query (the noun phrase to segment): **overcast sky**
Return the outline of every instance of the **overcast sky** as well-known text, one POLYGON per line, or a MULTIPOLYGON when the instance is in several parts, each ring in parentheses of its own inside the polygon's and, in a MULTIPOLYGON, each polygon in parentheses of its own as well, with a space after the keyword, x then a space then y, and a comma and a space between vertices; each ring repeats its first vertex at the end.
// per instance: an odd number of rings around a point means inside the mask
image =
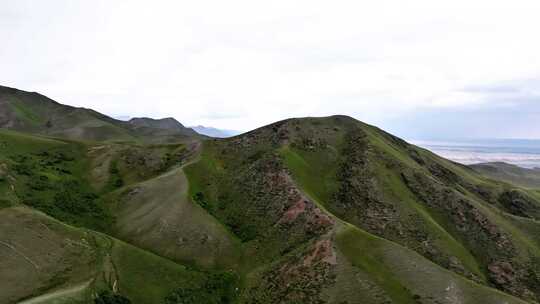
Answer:
POLYGON ((266 1, 114 1, 0 0, 0 84, 42 93, 62 103, 92 108, 112 116, 174 117, 186 125, 200 124, 229 129, 246 130, 288 117, 345 114, 379 126, 404 137, 422 139, 484 137, 540 138, 540 1, 427 0, 325 1, 306 0, 266 1))

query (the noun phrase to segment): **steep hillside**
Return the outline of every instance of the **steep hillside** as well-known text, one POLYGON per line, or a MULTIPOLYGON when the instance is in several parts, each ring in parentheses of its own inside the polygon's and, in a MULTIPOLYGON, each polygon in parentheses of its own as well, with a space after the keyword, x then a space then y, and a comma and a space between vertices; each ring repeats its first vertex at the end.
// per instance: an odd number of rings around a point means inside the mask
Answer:
POLYGON ((0 127, 23 132, 77 140, 98 141, 126 141, 160 143, 167 142, 178 142, 200 137, 196 132, 191 129, 183 127, 180 123, 171 118, 160 120, 145 118, 133 119, 128 122, 117 120, 104 115, 90 109, 73 107, 60 104, 40 94, 0 86, 0 127))
POLYGON ((191 202, 188 195, 188 184, 184 173, 180 167, 158 177, 129 187, 113 194, 117 203, 116 210, 117 219, 114 234, 118 237, 140 247, 181 263, 203 267, 218 267, 225 269, 236 268, 240 262, 241 254, 240 243, 224 228, 222 224, 210 215, 201 207, 191 202))
MULTIPOLYGON (((123 301, 128 298, 134 303, 163 303, 183 296, 208 298, 211 302, 230 297, 237 283, 236 277, 225 269, 214 269, 213 259, 204 257, 212 241, 200 248, 201 264, 209 269, 194 267, 198 258, 191 250, 180 255, 173 251, 172 259, 184 261, 185 266, 108 236, 117 234, 129 241, 132 235, 114 227, 133 227, 145 223, 145 219, 129 218, 135 209, 131 206, 143 202, 171 217, 170 231, 183 230, 182 223, 191 220, 199 238, 192 241, 199 245, 202 237, 223 234, 223 228, 216 224, 207 225, 200 219, 208 216, 203 213, 197 218, 188 199, 183 205, 175 205, 178 197, 187 198, 183 191, 176 192, 178 179, 168 179, 169 175, 182 177, 178 167, 194 157, 198 148, 198 144, 143 145, 120 143, 93 143, 54 139, 0 129, 0 261, 0 303, 98 303, 128 303, 123 301), (112 199, 118 193, 124 193, 125 189, 142 189, 140 198, 130 200, 129 209, 116 205, 112 199), (169 198, 169 205, 150 205, 162 198, 169 198), (185 217, 177 219, 178 212, 173 212, 169 207, 180 211, 185 217), (143 191, 147 185, 152 192, 143 191)), ((165 217, 151 217, 157 213, 150 213, 147 227, 160 224, 165 217)), ((150 243, 151 251, 168 255, 158 246, 150 243)), ((177 238, 168 238, 167 245, 173 245, 177 238)), ((228 246, 236 246, 234 242, 229 245, 224 244, 224 260, 228 246)), ((143 247, 148 239, 136 239, 143 247)), ((138 229, 139 236, 145 234, 138 229)), ((223 257, 215 256, 216 261, 223 257)))
POLYGON ((0 129, 0 190, 4 194, 0 199, 3 205, 18 205, 23 204, 33 207, 67 223, 103 231, 111 230, 114 219, 110 207, 106 200, 106 194, 123 187, 146 180, 159 175, 180 164, 194 155, 197 144, 142 145, 123 143, 90 143, 41 137, 0 129))
MULTIPOLYGON (((30 303, 66 302, 101 303, 130 299, 132 303, 444 303, 536 303, 540 298, 540 194, 486 178, 470 168, 448 161, 375 128, 345 116, 323 118, 288 119, 232 138, 195 140, 171 144, 149 144, 134 142, 89 142, 45 137, 4 130, 0 131, 0 257, 0 282, 10 282, 0 287, 0 303, 15 303, 26 299, 30 303)), ((157 122, 136 119, 137 128, 172 128, 174 121, 157 122)))
MULTIPOLYGON (((156 303, 156 298, 161 301, 171 295, 176 290, 194 290, 208 282, 209 273, 190 269, 144 251, 102 234, 87 230, 71 227, 48 217, 41 213, 22 207, 0 209, 0 258, 2 262, 0 266, 0 303, 95 303, 126 303, 125 298, 135 303, 156 303)), ((224 296, 228 292, 215 289, 201 295, 213 297, 212 292, 221 292, 224 296)))
POLYGON ((528 301, 537 301, 539 296, 537 219, 540 205, 536 198, 509 186, 484 179, 468 168, 445 160, 379 130, 344 116, 286 120, 230 139, 206 141, 200 162, 186 168, 190 184, 192 198, 222 223, 243 242, 247 254, 251 256, 245 270, 250 282, 242 297, 246 303, 317 302, 336 302, 339 295, 347 295, 339 301, 381 303, 389 301, 396 303, 476 303, 483 298, 492 298, 491 303, 509 301, 506 297, 490 288, 495 288, 528 301), (516 205, 510 197, 520 195, 525 203, 516 205))
POLYGON ((494 162, 496 163, 486 163, 471 165, 470 167, 481 174, 487 177, 498 180, 524 187, 534 189, 540 189, 540 168, 532 169, 523 168, 511 164, 494 162))

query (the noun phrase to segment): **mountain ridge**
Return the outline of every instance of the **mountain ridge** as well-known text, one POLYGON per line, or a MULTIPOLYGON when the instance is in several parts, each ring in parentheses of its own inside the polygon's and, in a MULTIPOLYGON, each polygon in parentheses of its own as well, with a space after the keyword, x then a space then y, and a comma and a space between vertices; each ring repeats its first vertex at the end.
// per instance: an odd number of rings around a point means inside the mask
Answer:
POLYGON ((198 134, 193 130, 185 127, 173 118, 154 119, 150 118, 134 118, 127 122, 115 119, 90 109, 65 105, 59 103, 39 93, 22 91, 12 88, 0 87, 0 127, 30 133, 69 138, 71 139, 101 141, 122 140, 131 140, 156 143, 188 140, 192 138, 197 138, 198 134))
MULTIPOLYGON (((369 303, 536 303, 540 297, 540 192, 486 178, 469 167, 446 160, 375 127, 343 115, 286 119, 230 138, 220 139, 187 135, 177 142, 149 142, 133 137, 122 141, 50 138, 41 134, 0 129, 0 219, 1 258, 10 263, 0 266, 0 280, 11 282, 0 295, 0 302, 12 303, 45 295, 59 302, 97 303, 111 298, 136 303, 369 303), (31 278, 20 288, 16 288, 24 276, 31 278), (42 254, 48 247, 51 253, 49 260, 42 254), (86 269, 83 265, 93 265, 94 272, 86 269), (59 292, 77 290, 76 295, 59 292)), ((163 120, 136 120, 143 137, 157 134, 163 120)), ((182 124, 166 119, 166 130, 182 124)))
POLYGON ((540 189, 540 168, 532 168, 534 169, 523 168, 516 165, 500 162, 493 162, 489 163, 482 163, 471 165, 470 167, 487 177, 527 188, 536 189, 540 189))

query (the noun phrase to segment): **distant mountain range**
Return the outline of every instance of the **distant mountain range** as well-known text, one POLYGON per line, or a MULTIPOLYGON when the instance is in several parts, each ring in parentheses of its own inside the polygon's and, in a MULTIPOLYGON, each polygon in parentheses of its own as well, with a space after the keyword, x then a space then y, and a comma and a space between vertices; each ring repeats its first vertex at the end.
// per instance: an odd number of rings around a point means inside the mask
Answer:
POLYGON ((0 303, 240 303, 321 303, 414 304, 501 303, 515 304, 540 302, 540 191, 534 187, 523 187, 506 178, 516 168, 499 166, 505 172, 501 178, 488 172, 496 169, 466 166, 440 157, 381 130, 347 116, 290 118, 229 138, 214 138, 201 135, 172 118, 159 119, 135 118, 122 122, 89 109, 64 106, 42 95, 0 87, 0 303))
POLYGON ((209 137, 224 138, 231 137, 242 133, 243 132, 233 130, 221 129, 211 127, 207 127, 200 125, 196 126, 189 126, 198 133, 204 135, 211 136, 209 137))
MULTIPOLYGON (((221 138, 225 138, 234 136, 243 133, 240 131, 232 130, 215 128, 213 127, 208 127, 200 125, 196 125, 198 126, 189 126, 188 128, 192 129, 198 133, 202 135, 205 135, 210 137, 221 138)), ((121 115, 123 116, 115 116, 116 119, 124 121, 128 121, 133 118, 129 117, 131 116, 121 115)))

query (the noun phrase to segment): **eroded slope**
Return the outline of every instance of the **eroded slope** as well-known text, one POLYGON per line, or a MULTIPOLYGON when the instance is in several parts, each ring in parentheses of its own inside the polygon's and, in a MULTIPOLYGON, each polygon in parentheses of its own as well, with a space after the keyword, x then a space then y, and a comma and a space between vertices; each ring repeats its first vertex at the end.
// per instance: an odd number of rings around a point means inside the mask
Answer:
POLYGON ((536 225, 528 219, 535 217, 538 204, 535 200, 518 215, 500 199, 511 189, 504 185, 484 180, 469 169, 443 160, 379 130, 347 117, 336 116, 322 119, 294 119, 283 121, 230 139, 206 141, 200 162, 186 168, 191 185, 191 197, 222 223, 242 241, 251 263, 243 270, 250 282, 243 296, 244 302, 277 303, 292 301, 311 303, 337 301, 337 291, 346 292, 351 303, 371 297, 373 303, 396 302, 451 303, 460 300, 475 304, 479 297, 489 297, 502 303, 510 298, 490 288, 495 287, 527 300, 534 300, 537 296, 536 267, 534 262, 538 255, 536 241, 506 217, 536 225), (378 236, 383 249, 370 259, 370 242, 363 242, 359 235, 369 239, 378 236), (350 242, 343 242, 343 224, 359 231, 350 242), (395 266, 402 263, 405 270, 388 267, 390 256, 395 266), (456 292, 455 297, 445 293, 446 287, 456 292), (403 252, 397 255, 388 255, 386 250, 403 252), (379 266, 370 269, 372 262, 379 266))

